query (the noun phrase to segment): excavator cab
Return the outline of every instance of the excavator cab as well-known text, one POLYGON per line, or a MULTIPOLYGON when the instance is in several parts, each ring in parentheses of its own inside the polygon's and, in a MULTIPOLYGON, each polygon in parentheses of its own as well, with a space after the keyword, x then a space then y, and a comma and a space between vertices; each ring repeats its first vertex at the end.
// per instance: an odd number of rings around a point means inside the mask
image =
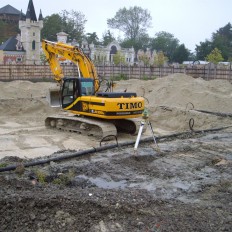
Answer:
POLYGON ((67 77, 69 78, 64 78, 63 81, 62 89, 56 88, 50 89, 49 92, 48 99, 50 106, 54 107, 58 107, 62 106, 62 108, 65 108, 74 102, 78 97, 85 96, 91 96, 95 95, 94 82, 95 81, 91 78, 83 78, 67 77))

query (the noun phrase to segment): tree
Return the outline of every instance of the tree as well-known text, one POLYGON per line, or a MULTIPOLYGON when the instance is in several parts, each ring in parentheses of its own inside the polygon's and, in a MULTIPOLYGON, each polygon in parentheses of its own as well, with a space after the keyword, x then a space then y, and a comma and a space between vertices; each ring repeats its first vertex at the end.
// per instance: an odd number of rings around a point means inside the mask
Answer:
POLYGON ((161 67, 166 63, 164 62, 168 62, 168 57, 166 57, 162 51, 160 51, 155 55, 154 60, 154 64, 157 66, 161 67))
POLYGON ((196 58, 200 60, 204 60, 205 58, 213 49, 218 48, 221 52, 225 60, 232 60, 232 26, 229 22, 228 24, 218 30, 214 33, 212 33, 212 37, 211 40, 207 40, 204 42, 200 42, 200 45, 197 45, 195 50, 196 52, 196 58))
POLYGON ((102 36, 102 44, 103 46, 107 46, 107 45, 115 40, 115 37, 114 36, 110 31, 109 29, 108 31, 104 32, 102 36))
POLYGON ((181 44, 181 45, 177 47, 173 55, 173 61, 176 62, 180 63, 180 64, 184 62, 182 61, 186 61, 189 60, 190 55, 190 51, 187 49, 186 48, 184 44, 181 44))
POLYGON ((135 40, 142 34, 146 33, 149 26, 150 28, 151 24, 152 19, 149 12, 147 10, 137 6, 135 6, 128 9, 125 8, 119 9, 118 13, 117 11, 115 17, 110 19, 107 19, 107 25, 113 29, 117 29, 123 32, 125 37, 125 38, 135 40))
POLYGON ((138 60, 143 62, 144 65, 147 66, 150 64, 151 60, 150 59, 150 55, 149 57, 147 53, 143 53, 145 54, 139 55, 138 60))
POLYGON ((85 19, 85 15, 78 11, 71 10, 69 13, 67 10, 63 10, 60 14, 60 15, 62 18, 62 23, 63 29, 69 36, 70 40, 76 39, 80 44, 82 40, 82 39, 84 36, 85 23, 88 21, 85 19))
POLYGON ((127 63, 125 61, 125 57, 123 55, 120 51, 116 51, 118 52, 113 56, 113 60, 115 65, 123 64, 127 63))
POLYGON ((92 32, 94 33, 87 33, 85 37, 86 37, 88 44, 94 43, 96 45, 100 44, 99 43, 99 39, 96 33, 97 32, 92 32))
POLYGON ((215 48, 211 53, 207 55, 206 60, 212 63, 216 64, 221 61, 223 61, 222 53, 221 52, 218 48, 215 48))
POLYGON ((53 14, 50 16, 48 16, 44 18, 43 23, 44 25, 42 30, 41 31, 41 36, 44 40, 45 39, 52 41, 56 41, 57 39, 57 33, 62 31, 62 19, 60 15, 58 14, 53 14))
POLYGON ((151 40, 151 48, 154 50, 159 51, 157 52, 161 51, 167 56, 170 62, 174 61, 173 60, 174 53, 177 48, 179 45, 179 40, 176 38, 175 38, 173 34, 163 31, 156 33, 156 37, 151 40))
POLYGON ((195 48, 196 54, 196 59, 199 60, 205 60, 205 58, 212 50, 212 42, 211 42, 208 40, 204 41, 206 42, 200 42, 200 45, 196 45, 196 50, 195 48))
POLYGON ((69 12, 65 10, 58 14, 53 14, 44 18, 44 26, 41 32, 42 38, 44 38, 52 41, 56 41, 58 39, 57 38, 56 34, 62 31, 63 31, 69 35, 69 39, 71 40, 75 39, 76 40, 80 43, 84 35, 84 27, 87 20, 86 20, 84 15, 80 12, 74 11, 69 12))
POLYGON ((144 50, 148 47, 150 42, 150 38, 149 38, 148 34, 141 34, 136 40, 135 42, 133 39, 127 39, 121 40, 121 43, 120 41, 121 46, 126 47, 134 47, 134 48, 137 52, 140 49, 144 49, 144 50))
POLYGON ((215 33, 213 33, 212 38, 212 45, 214 48, 218 48, 222 53, 222 56, 226 59, 224 60, 228 60, 232 58, 232 26, 229 22, 228 24, 221 28, 215 33))
POLYGON ((144 42, 144 37, 148 38, 147 31, 147 30, 151 25, 151 21, 152 19, 148 10, 142 8, 137 6, 135 6, 128 9, 125 8, 125 7, 116 12, 115 18, 107 19, 107 23, 109 27, 113 29, 117 29, 123 32, 124 34, 124 38, 123 42, 131 47, 134 47, 136 55, 137 57, 137 53, 138 49, 140 49, 144 42))

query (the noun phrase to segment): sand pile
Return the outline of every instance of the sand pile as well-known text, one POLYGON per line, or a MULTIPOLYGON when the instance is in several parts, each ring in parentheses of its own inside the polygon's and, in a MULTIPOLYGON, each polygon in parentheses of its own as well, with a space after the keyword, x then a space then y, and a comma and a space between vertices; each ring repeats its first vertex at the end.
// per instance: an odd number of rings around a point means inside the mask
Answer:
MULTIPOLYGON (((159 132, 167 133, 171 131, 181 131, 189 129, 189 119, 193 118, 195 122, 194 129, 205 129, 224 126, 231 124, 231 118, 218 117, 218 116, 189 111, 193 109, 227 113, 232 113, 232 86, 228 81, 218 80, 206 81, 200 78, 196 79, 183 74, 175 74, 162 78, 158 78, 154 80, 137 80, 133 79, 129 80, 116 82, 115 92, 120 91, 136 92, 138 96, 144 96, 146 100, 146 106, 150 112, 150 120, 155 123, 155 128, 159 128, 159 132)), ((57 111, 49 106, 45 98, 49 88, 57 87, 56 83, 44 82, 33 83, 29 81, 14 81, 12 82, 0 82, 0 96, 1 102, 0 107, 1 115, 23 116, 27 115, 33 118, 39 118, 42 123, 45 117, 57 111), (11 99, 18 99, 16 101, 11 99)))
POLYGON ((25 81, 17 80, 19 81, 5 82, 0 82, 0 90, 1 88, 0 95, 0 99, 22 98, 28 98, 45 97, 49 88, 56 86, 56 84, 55 83, 47 82, 40 82, 34 83, 29 81, 25 81))
POLYGON ((22 120, 31 117, 31 120, 35 120, 44 122, 44 119, 47 115, 52 113, 55 109, 50 107, 46 101, 46 97, 49 91, 49 88, 55 87, 56 83, 44 82, 33 83, 29 81, 14 81, 12 82, 0 82, 0 116, 9 116, 16 117, 18 120, 20 116, 22 120))
MULTIPOLYGON (((197 79, 181 74, 174 75, 149 81, 137 80, 118 81, 114 91, 122 91, 127 89, 127 92, 136 92, 138 96, 144 96, 146 100, 146 106, 150 113, 150 120, 153 126, 156 135, 161 135, 185 131, 189 131, 189 120, 194 118, 194 130, 207 129, 232 125, 232 117, 222 117, 201 113, 191 110, 192 108, 211 111, 232 113, 232 85, 226 81, 205 81, 202 79, 197 79)), ((15 81, 11 82, 0 82, 0 157, 10 156, 31 157, 49 155, 60 150, 74 149, 75 150, 85 149, 99 145, 99 141, 91 137, 87 137, 74 133, 45 129, 44 122, 46 117, 58 113, 62 109, 50 107, 45 97, 50 88, 57 87, 56 83, 44 82, 33 83, 28 81, 15 81)), ((132 136, 125 135, 119 138, 120 141, 127 139, 137 139, 132 136)))
POLYGON ((148 107, 151 107, 163 105, 173 107, 180 107, 185 108, 188 103, 190 102, 194 105, 195 109, 199 109, 213 111, 228 112, 232 112, 232 85, 228 81, 218 80, 206 81, 200 78, 196 79, 186 75, 182 74, 175 74, 167 77, 147 81, 137 80, 132 79, 127 81, 123 81, 117 82, 117 87, 116 85, 115 91, 124 89, 128 88, 128 91, 134 91, 138 93, 138 95, 143 96, 147 98, 149 102, 148 107))
POLYGON ((195 123, 194 126, 195 129, 206 129, 224 126, 231 125, 231 118, 224 118, 212 115, 188 111, 191 109, 204 110, 216 112, 232 113, 232 86, 228 81, 218 80, 206 81, 200 78, 196 79, 183 74, 175 74, 167 77, 147 81, 135 80, 122 81, 118 82, 115 91, 120 90, 134 91, 140 96, 144 96, 147 100, 146 105, 150 112, 150 120, 154 122, 155 127, 160 129, 159 133, 169 133, 170 131, 177 132, 189 129, 189 119, 193 118, 195 123))

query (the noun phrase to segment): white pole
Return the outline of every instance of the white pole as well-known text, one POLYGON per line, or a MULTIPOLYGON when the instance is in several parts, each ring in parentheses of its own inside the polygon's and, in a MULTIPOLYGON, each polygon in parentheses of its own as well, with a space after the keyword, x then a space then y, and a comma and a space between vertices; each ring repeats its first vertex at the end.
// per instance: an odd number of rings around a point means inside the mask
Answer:
POLYGON ((136 151, 138 147, 140 139, 142 132, 145 122, 143 121, 141 121, 141 123, 138 134, 134 148, 134 151, 136 151))

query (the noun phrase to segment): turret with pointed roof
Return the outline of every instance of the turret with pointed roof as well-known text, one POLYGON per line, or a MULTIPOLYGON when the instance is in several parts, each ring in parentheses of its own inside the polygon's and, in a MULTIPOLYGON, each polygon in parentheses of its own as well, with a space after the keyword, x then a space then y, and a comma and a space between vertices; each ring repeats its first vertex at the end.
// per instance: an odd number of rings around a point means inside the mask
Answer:
POLYGON ((37 21, 37 18, 35 12, 34 5, 32 0, 29 0, 28 6, 26 14, 26 19, 30 19, 32 21, 37 21))
POLYGON ((43 20, 42 12, 40 8, 39 20, 38 18, 39 21, 43 20))
POLYGON ((41 10, 40 9, 39 20, 38 22, 37 19, 35 12, 34 5, 32 0, 29 0, 26 16, 26 20, 20 20, 19 23, 19 28, 21 31, 21 41, 25 50, 26 50, 26 63, 29 64, 40 64, 40 47, 41 41, 40 36, 41 30, 43 27, 43 19, 41 10))

